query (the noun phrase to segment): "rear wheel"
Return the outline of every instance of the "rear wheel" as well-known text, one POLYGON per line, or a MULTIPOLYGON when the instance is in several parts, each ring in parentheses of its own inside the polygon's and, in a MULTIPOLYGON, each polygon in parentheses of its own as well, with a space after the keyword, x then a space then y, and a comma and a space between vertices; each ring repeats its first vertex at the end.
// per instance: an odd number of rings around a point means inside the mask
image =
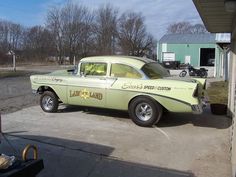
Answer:
POLYGON ((160 119, 162 115, 163 111, 162 106, 150 98, 144 97, 137 97, 130 103, 129 108, 129 114, 132 119, 134 123, 140 126, 147 127, 151 126, 157 123, 160 119))
POLYGON ((185 77, 187 73, 184 69, 181 73, 180 71, 179 77, 185 77))
POLYGON ((41 95, 40 100, 40 105, 43 110, 43 111, 48 112, 57 112, 58 108, 58 102, 59 104, 57 96, 54 92, 48 91, 46 91, 41 95))

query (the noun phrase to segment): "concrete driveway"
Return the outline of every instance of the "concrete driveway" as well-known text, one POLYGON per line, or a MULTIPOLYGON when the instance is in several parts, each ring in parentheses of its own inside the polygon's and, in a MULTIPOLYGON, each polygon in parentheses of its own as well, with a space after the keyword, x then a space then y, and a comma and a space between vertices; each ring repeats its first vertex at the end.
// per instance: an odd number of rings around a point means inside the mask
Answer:
POLYGON ((122 177, 146 177, 150 176, 167 177, 182 177, 186 176, 209 177, 227 177, 231 175, 231 170, 229 155, 229 137, 231 122, 229 118, 221 116, 214 116, 209 113, 208 108, 203 115, 179 114, 167 114, 156 127, 150 128, 144 128, 136 126, 128 117, 127 113, 101 109, 61 106, 58 113, 44 113, 39 106, 34 106, 13 113, 2 115, 2 124, 4 135, 17 152, 10 146, 6 139, 2 138, 2 142, 0 146, 0 152, 20 155, 20 151, 28 143, 37 145, 39 148, 39 156, 44 159, 45 169, 41 172, 39 176, 44 177, 122 177))

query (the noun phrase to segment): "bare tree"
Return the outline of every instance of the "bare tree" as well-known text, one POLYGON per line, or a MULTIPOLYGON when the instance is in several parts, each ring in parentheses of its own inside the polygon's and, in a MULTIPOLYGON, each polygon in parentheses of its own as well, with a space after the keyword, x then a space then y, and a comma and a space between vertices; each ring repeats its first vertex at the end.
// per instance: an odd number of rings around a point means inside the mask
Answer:
POLYGON ((114 54, 115 52, 115 44, 117 36, 117 24, 118 14, 118 10, 114 8, 109 4, 107 4, 104 6, 99 8, 96 12, 95 22, 94 31, 96 35, 96 38, 95 38, 97 53, 103 55, 107 55, 114 54))
POLYGON ((167 34, 202 34, 207 33, 207 31, 204 25, 200 24, 197 24, 193 25, 189 22, 177 22, 179 23, 174 23, 169 25, 167 28, 167 34))
POLYGON ((0 21, 0 43, 1 47, 0 48, 5 52, 10 49, 15 50, 20 49, 22 40, 21 42, 23 32, 23 28, 20 24, 16 24, 8 21, 0 21))
POLYGON ((208 33, 208 32, 203 24, 194 24, 196 25, 192 25, 192 27, 190 29, 191 33, 194 34, 203 34, 208 33))
POLYGON ((23 48, 23 54, 24 58, 30 60, 45 61, 47 57, 53 54, 54 48, 53 38, 51 33, 48 30, 41 26, 35 26, 30 28, 28 28, 24 33, 23 48))
POLYGON ((120 17, 119 22, 119 44, 121 48, 123 53, 127 55, 143 56, 146 52, 147 51, 151 49, 153 44, 153 38, 151 35, 147 34, 144 22, 144 18, 140 14, 136 13, 125 13, 120 17))
MULTIPOLYGON (((71 64, 74 57, 79 58, 91 55, 108 55, 115 54, 118 49, 122 50, 123 54, 141 56, 147 53, 153 49, 153 37, 147 33, 143 18, 141 14, 133 13, 124 13, 119 19, 118 10, 109 4, 102 6, 92 13, 89 9, 83 6, 73 3, 73 1, 68 0, 66 4, 62 6, 57 6, 50 9, 47 14, 46 22, 46 26, 35 26, 28 28, 8 21, 0 20, 0 52, 2 57, 9 49, 18 50, 26 60, 34 60, 43 61, 50 56, 56 56, 61 65, 64 61, 64 57, 69 57, 71 64)), ((197 26, 194 30, 199 32, 203 29, 197 26)))
POLYGON ((89 51, 89 45, 91 41, 91 37, 93 18, 93 14, 86 8, 82 6, 78 6, 77 4, 68 1, 66 5, 62 7, 58 7, 51 9, 48 13, 47 23, 50 30, 54 35, 55 43, 57 50, 58 55, 60 59, 60 63, 63 63, 62 56, 69 56, 70 62, 71 64, 73 60, 73 57, 78 56, 76 57, 84 56, 88 55, 89 51))
POLYGON ((59 7, 53 7, 48 11, 47 18, 47 27, 51 32, 53 36, 53 40, 56 50, 57 55, 59 59, 59 63, 62 64, 63 62, 62 55, 63 57, 63 41, 62 34, 63 32, 61 20, 61 8, 59 7))
POLYGON ((10 28, 9 31, 10 29, 9 38, 10 48, 14 50, 19 49, 21 46, 22 39, 23 29, 21 25, 19 24, 12 24, 14 23, 10 24, 10 28))
POLYGON ((8 39, 9 31, 9 22, 5 21, 0 21, 0 47, 2 52, 7 52, 9 43, 8 39))
POLYGON ((93 31, 94 27, 94 14, 89 11, 86 9, 83 15, 83 19, 81 24, 80 33, 80 38, 77 42, 77 46, 78 46, 77 50, 78 55, 82 57, 85 57, 94 53, 95 37, 95 35, 93 31))
POLYGON ((191 24, 188 22, 177 22, 179 23, 170 24, 167 29, 167 33, 170 34, 190 34, 191 32, 191 24))

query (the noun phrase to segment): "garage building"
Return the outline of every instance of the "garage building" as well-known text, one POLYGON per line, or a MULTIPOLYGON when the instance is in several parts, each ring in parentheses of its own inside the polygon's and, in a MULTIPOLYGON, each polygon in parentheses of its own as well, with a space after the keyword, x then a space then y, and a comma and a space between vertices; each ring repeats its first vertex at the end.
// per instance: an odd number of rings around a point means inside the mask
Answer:
POLYGON ((168 34, 163 36, 158 43, 157 52, 157 58, 160 62, 169 61, 180 61, 180 63, 190 64, 195 67, 206 67, 214 72, 214 76, 223 76, 224 56, 224 44, 229 44, 230 40, 230 34, 213 34, 209 33, 207 34, 168 34))

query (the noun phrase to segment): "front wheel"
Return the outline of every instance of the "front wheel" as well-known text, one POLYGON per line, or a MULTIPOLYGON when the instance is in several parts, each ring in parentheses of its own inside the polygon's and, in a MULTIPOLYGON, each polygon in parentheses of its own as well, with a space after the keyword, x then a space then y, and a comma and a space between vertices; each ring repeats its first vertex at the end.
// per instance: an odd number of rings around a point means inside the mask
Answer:
POLYGON ((207 71, 202 71, 202 77, 207 78, 208 75, 207 71))
POLYGON ((183 70, 184 71, 180 72, 179 77, 185 77, 187 73, 187 71, 183 70))
POLYGON ((130 103, 129 108, 129 115, 132 119, 134 123, 140 126, 147 127, 151 126, 157 123, 160 119, 162 115, 163 111, 162 106, 153 100, 149 98, 145 97, 140 97, 136 98, 130 103))
POLYGON ((59 104, 57 96, 54 92, 48 91, 46 91, 41 95, 40 100, 40 105, 43 110, 43 111, 48 112, 57 112, 58 108, 58 104, 59 104))

